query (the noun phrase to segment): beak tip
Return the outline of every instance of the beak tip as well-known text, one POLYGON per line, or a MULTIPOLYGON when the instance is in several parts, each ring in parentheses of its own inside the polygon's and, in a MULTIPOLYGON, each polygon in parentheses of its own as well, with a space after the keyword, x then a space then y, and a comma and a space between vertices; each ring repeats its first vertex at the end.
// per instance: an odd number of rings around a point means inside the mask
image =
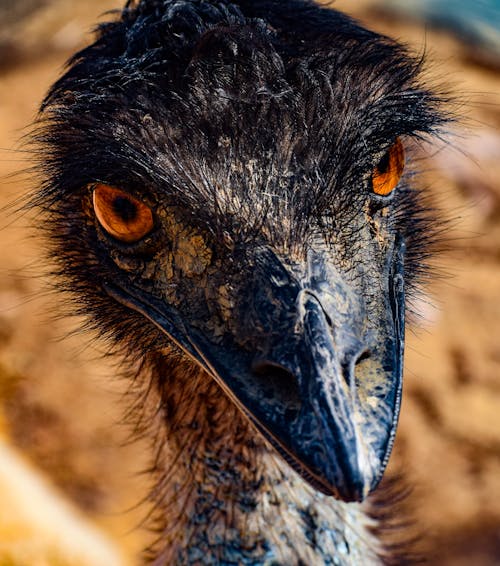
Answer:
MULTIPOLYGON (((375 490, 379 483, 385 466, 382 460, 377 457, 375 453, 367 454, 365 450, 360 453, 360 446, 351 446, 350 452, 344 451, 344 457, 340 459, 336 458, 333 465, 329 471, 332 473, 331 478, 329 482, 332 487, 331 492, 336 498, 346 502, 362 502, 375 490)), ((326 474, 330 477, 330 472, 326 474)))
POLYGON ((337 492, 341 500, 347 503, 356 502, 360 503, 366 499, 373 489, 371 482, 367 482, 366 478, 360 477, 341 486, 337 486, 337 492))

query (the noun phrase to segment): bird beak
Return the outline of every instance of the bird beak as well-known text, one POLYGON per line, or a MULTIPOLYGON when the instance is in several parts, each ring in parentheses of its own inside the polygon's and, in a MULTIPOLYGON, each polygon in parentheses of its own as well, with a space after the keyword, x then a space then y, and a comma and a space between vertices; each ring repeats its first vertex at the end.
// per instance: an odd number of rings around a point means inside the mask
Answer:
POLYGON ((222 388, 262 434, 300 475, 318 490, 346 501, 362 501, 378 484, 386 466, 394 438, 401 401, 403 341, 404 337, 404 296, 402 272, 402 245, 387 262, 386 271, 378 285, 385 290, 376 309, 368 310, 361 291, 355 292, 321 255, 310 256, 308 268, 301 274, 286 268, 279 258, 267 251, 260 257, 245 295, 253 298, 240 307, 238 329, 221 341, 212 339, 206 332, 186 323, 186 318, 165 302, 139 289, 107 287, 107 291, 120 302, 144 315, 165 333, 220 384, 222 388))

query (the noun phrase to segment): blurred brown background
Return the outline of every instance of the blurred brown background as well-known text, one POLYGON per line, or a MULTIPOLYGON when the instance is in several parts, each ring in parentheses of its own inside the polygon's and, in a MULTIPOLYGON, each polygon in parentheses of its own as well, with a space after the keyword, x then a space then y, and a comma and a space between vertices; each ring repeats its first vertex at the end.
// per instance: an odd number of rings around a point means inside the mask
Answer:
MULTIPOLYGON (((23 476, 3 467, 0 447, 0 565, 111 565, 110 552, 119 564, 137 564, 136 552, 146 544, 149 536, 139 525, 147 506, 134 507, 147 492, 147 480, 139 473, 146 464, 146 450, 138 443, 129 444, 127 428, 121 424, 125 386, 111 361, 103 361, 90 336, 70 335, 78 321, 55 317, 59 298, 48 292, 40 259, 41 242, 32 229, 37 220, 30 214, 15 214, 12 206, 30 189, 29 175, 18 173, 30 164, 19 142, 36 113, 38 103, 70 54, 90 39, 88 32, 104 11, 120 6, 116 0, 89 0, 77 3, 61 0, 26 0, 15 3, 0 0, 0 206, 4 207, 1 218, 0 309, 0 436, 37 478, 41 474, 49 498, 35 501, 35 495, 15 501, 16 488, 29 495, 28 488, 11 486, 9 478, 23 476), (42 508, 52 498, 72 502, 59 516, 42 508), (23 525, 31 510, 42 505, 40 529, 23 525), (80 532, 83 550, 73 552, 70 545, 76 546, 80 532), (64 531, 75 519, 74 537, 64 531), (91 542, 95 541, 96 553, 89 559, 91 542)), ((400 429, 392 462, 393 469, 403 469, 408 482, 415 487, 410 503, 433 551, 432 565, 500 565, 500 97, 500 60, 494 50, 464 42, 451 34, 377 8, 371 0, 340 0, 334 5, 358 18, 368 26, 406 42, 418 53, 427 52, 429 81, 444 84, 458 97, 462 122, 454 125, 449 145, 440 144, 427 152, 425 180, 453 223, 449 253, 437 262, 448 277, 434 284, 419 305, 420 326, 409 333, 406 360, 406 387, 400 429)))

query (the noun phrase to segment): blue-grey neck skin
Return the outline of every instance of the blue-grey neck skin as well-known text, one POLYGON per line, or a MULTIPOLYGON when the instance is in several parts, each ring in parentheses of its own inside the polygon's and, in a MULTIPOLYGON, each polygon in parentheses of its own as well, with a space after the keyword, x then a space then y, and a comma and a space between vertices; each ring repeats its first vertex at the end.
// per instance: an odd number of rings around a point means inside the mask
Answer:
POLYGON ((155 549, 154 565, 175 564, 189 565, 206 564, 349 566, 380 564, 384 549, 370 531, 376 527, 375 521, 368 516, 366 504, 340 502, 315 490, 294 472, 257 433, 246 417, 241 414, 208 375, 193 366, 178 364, 164 367, 162 395, 149 392, 149 403, 160 407, 155 424, 161 448, 156 463, 159 479, 154 496, 164 523, 160 538, 162 547, 155 549), (176 388, 169 388, 169 382, 176 383, 176 388))

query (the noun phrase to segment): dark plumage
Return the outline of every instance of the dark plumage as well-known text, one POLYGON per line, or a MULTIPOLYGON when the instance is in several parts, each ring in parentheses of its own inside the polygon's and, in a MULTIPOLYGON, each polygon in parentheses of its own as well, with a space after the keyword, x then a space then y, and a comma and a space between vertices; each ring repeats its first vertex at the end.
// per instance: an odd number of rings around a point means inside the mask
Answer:
POLYGON ((45 211, 53 258, 78 311, 140 369, 135 384, 143 393, 138 404, 144 429, 157 438, 155 499, 160 520, 156 564, 368 564, 390 559, 372 532, 381 526, 369 519, 369 505, 360 503, 379 483, 392 446, 400 404, 405 300, 422 278, 433 234, 422 194, 411 187, 411 168, 383 194, 385 178, 398 180, 403 164, 402 146, 440 127, 439 99, 419 84, 420 65, 398 43, 362 28, 342 14, 305 1, 145 0, 128 4, 117 20, 100 26, 96 42, 76 55, 43 103, 36 136, 44 182, 34 202, 45 211))

